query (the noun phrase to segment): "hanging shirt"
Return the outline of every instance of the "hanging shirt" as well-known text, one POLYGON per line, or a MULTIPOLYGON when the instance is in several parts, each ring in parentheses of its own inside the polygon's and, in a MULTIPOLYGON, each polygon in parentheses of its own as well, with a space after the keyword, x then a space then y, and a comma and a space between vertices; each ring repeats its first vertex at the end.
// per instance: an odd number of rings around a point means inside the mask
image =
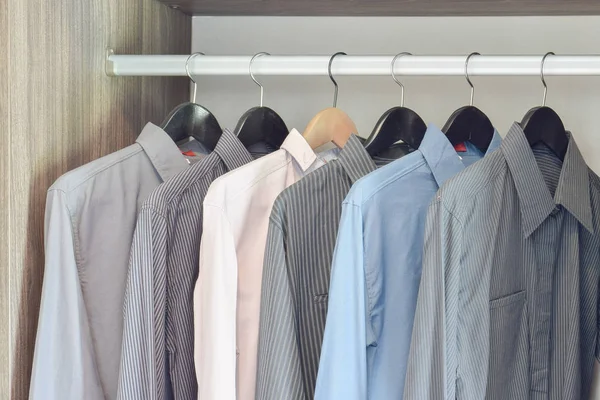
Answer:
POLYGON ((158 187, 143 204, 139 214, 132 247, 125 299, 123 345, 119 384, 119 399, 165 399, 169 398, 197 400, 198 392, 193 356, 194 336, 193 293, 198 274, 199 251, 202 232, 202 204, 209 186, 216 178, 253 160, 250 154, 236 136, 225 130, 211 153, 189 168, 158 187))
POLYGON ((211 185, 204 202, 204 231, 200 252, 200 273, 195 292, 195 322, 196 330, 195 357, 200 399, 231 400, 254 399, 262 269, 269 216, 273 203, 280 192, 306 174, 320 167, 337 153, 336 149, 317 156, 299 132, 293 129, 285 139, 279 150, 223 176, 211 185), (236 363, 237 367, 237 386, 236 381, 236 363))
POLYGON ((341 213, 342 203, 352 184, 365 175, 377 168, 357 136, 352 135, 341 151, 338 158, 284 191, 276 201, 270 219, 263 275, 256 399, 264 400, 279 399, 313 399, 326 314, 331 262, 341 213))
POLYGON ((594 364, 594 352, 599 357, 598 308, 600 273, 600 239, 597 232, 600 219, 600 179, 588 168, 571 135, 565 157, 562 163, 545 145, 539 144, 531 148, 520 126, 516 122, 500 145, 500 149, 446 182, 429 208, 425 231, 423 271, 414 324, 404 395, 404 399, 529 399, 533 400, 588 399, 594 364))
POLYGON ((138 209, 153 189, 165 180, 188 167, 188 163, 170 137, 158 127, 148 123, 133 145, 80 167, 60 177, 48 191, 45 221, 45 268, 37 335, 29 398, 49 400, 116 399, 123 324, 123 302, 129 255, 138 209))
MULTIPOLYGON (((443 133, 437 127, 429 126, 418 150, 395 161, 369 174, 354 184, 343 204, 342 214, 332 266, 327 318, 319 367, 315 399, 343 399, 347 400, 386 399, 402 399, 404 380, 421 273, 423 240, 427 209, 437 190, 445 181, 482 157, 480 150, 468 142, 455 149, 443 133)), ((495 132, 486 154, 496 149, 500 143, 500 136, 495 132)))

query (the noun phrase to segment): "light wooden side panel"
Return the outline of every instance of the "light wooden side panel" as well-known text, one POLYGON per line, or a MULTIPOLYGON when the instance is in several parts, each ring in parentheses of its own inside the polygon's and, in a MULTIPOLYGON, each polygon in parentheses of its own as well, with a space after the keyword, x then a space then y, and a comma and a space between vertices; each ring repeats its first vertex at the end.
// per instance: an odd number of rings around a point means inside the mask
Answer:
POLYGON ((8 199, 9 177, 9 123, 8 118, 10 101, 8 87, 8 78, 9 60, 8 47, 9 35, 7 10, 7 1, 0 0, 0 399, 8 398, 9 388, 9 318, 9 243, 10 231, 8 223, 9 219, 9 204, 8 199))
MULTIPOLYGON (((191 36, 191 18, 152 0, 7 0, 0 0, 4 5, 8 4, 8 20, 10 62, 8 66, 10 102, 9 117, 10 143, 1 137, 0 158, 12 160, 10 166, 0 161, 0 177, 9 176, 10 232, 8 254, 10 261, 10 310, 8 316, 0 309, 0 320, 10 320, 10 339, 9 350, 12 357, 10 380, 12 399, 27 399, 43 276, 43 231, 46 190, 64 172, 131 144, 147 121, 159 123, 175 105, 187 99, 188 93, 187 78, 109 78, 104 73, 105 48, 110 45, 120 54, 184 54, 189 52, 191 36)), ((7 256, 0 256, 1 268, 7 256)), ((1 357, 7 345, 0 348, 1 357)))

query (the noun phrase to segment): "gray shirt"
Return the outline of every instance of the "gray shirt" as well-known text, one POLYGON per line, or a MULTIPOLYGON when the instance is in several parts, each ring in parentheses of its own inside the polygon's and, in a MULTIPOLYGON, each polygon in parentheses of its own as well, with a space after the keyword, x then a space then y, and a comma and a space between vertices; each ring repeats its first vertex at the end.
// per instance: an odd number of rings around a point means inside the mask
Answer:
POLYGON ((224 131, 213 152, 191 167, 158 187, 143 204, 139 214, 132 247, 125 299, 123 345, 119 382, 119 398, 147 400, 167 398, 197 400, 198 390, 194 362, 194 336, 193 293, 198 274, 200 244, 203 220, 202 205, 209 186, 216 178, 253 160, 252 156, 232 133, 224 131))
POLYGON ((343 200, 353 183, 376 168, 357 136, 353 135, 339 153, 338 159, 330 162, 283 191, 275 201, 270 218, 263 273, 256 390, 256 399, 313 399, 326 316, 330 271, 343 200))
POLYGON ((30 399, 91 400, 116 398, 117 384, 121 347, 124 291, 130 250, 138 209, 153 189, 173 175, 188 168, 188 163, 176 145, 164 131, 152 124, 147 124, 133 145, 80 167, 60 177, 48 191, 45 220, 45 270, 30 390, 30 399))
POLYGON ((440 189, 428 212, 425 234, 423 268, 403 399, 588 399, 594 364, 594 354, 598 355, 598 304, 600 268, 600 241, 597 233, 600 220, 600 178, 588 169, 571 135, 563 163, 543 145, 530 147, 520 126, 515 123, 498 150, 451 179, 440 189))

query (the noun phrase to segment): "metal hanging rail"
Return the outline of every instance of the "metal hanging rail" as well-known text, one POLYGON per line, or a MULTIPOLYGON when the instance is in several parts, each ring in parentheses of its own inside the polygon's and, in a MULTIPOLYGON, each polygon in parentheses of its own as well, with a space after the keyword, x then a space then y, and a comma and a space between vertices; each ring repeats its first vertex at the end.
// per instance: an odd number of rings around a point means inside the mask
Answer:
MULTIPOLYGON (((108 49, 106 61, 106 73, 110 76, 187 76, 185 66, 189 55, 116 55, 108 49)), ((272 55, 258 58, 253 62, 252 70, 254 75, 291 76, 328 76, 328 64, 331 57, 327 55, 313 56, 306 55, 282 56, 272 55)), ((468 67, 470 76, 539 76, 541 64, 542 55, 501 55, 487 56, 483 55, 470 58, 468 67)), ((428 56, 408 55, 398 59, 394 66, 395 75, 414 76, 465 76, 465 56, 428 56)), ((331 68, 334 76, 390 76, 390 67, 394 56, 349 55, 337 57, 331 68)), ((222 56, 199 55, 188 62, 191 75, 237 76, 248 76, 251 56, 222 56)), ((545 62, 544 76, 600 76, 600 55, 558 55, 548 57, 545 62)))

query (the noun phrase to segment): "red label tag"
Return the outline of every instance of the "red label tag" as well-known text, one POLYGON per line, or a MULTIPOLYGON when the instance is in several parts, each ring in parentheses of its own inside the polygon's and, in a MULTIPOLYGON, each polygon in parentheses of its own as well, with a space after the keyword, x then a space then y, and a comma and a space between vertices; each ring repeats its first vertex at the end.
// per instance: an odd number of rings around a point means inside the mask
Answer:
POLYGON ((193 151, 189 150, 187 151, 182 151, 182 153, 184 156, 193 157, 196 155, 193 151))
POLYGON ((460 152, 466 152, 467 150, 466 145, 463 143, 459 143, 454 146, 455 151, 460 152))

